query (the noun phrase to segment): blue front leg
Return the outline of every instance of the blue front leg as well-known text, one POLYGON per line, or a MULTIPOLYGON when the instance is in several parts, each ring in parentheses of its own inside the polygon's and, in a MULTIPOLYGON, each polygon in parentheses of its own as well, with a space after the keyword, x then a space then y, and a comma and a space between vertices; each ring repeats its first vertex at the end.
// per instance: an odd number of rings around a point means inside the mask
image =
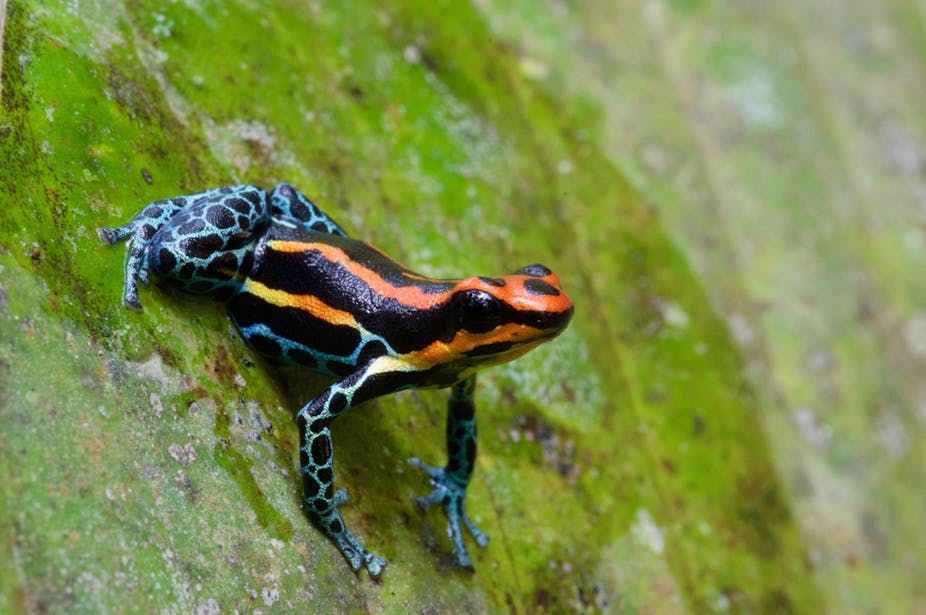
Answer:
POLYGON ((455 560, 458 565, 469 570, 475 569, 464 543, 461 523, 467 528, 480 547, 486 547, 490 538, 470 520, 465 510, 466 490, 474 469, 477 434, 473 396, 476 378, 472 377, 453 385, 449 399, 446 432, 448 459, 446 466, 438 467, 428 465, 415 458, 408 460, 412 465, 425 471, 430 477, 434 488, 428 496, 416 499, 424 511, 434 504, 441 504, 448 518, 448 531, 453 544, 455 560))
POLYGON ((329 425, 335 418, 355 405, 369 399, 415 385, 417 371, 394 371, 397 362, 388 357, 380 357, 359 369, 305 405, 298 413, 297 419, 300 435, 300 463, 303 480, 305 511, 315 524, 333 540, 355 571, 364 565, 372 576, 380 576, 387 561, 366 549, 349 530, 339 512, 338 505, 348 501, 346 490, 334 490, 333 450, 329 425))

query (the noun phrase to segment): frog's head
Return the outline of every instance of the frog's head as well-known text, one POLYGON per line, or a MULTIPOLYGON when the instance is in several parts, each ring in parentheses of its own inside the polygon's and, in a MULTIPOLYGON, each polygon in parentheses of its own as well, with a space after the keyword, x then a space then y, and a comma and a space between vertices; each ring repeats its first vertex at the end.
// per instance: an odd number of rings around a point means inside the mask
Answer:
POLYGON ((573 314, 573 303, 561 289, 557 276, 548 268, 538 263, 521 268, 514 274, 497 278, 475 277, 459 281, 451 299, 455 333, 449 344, 456 358, 453 362, 473 366, 502 363, 518 357, 534 347, 557 336, 566 328, 573 314))

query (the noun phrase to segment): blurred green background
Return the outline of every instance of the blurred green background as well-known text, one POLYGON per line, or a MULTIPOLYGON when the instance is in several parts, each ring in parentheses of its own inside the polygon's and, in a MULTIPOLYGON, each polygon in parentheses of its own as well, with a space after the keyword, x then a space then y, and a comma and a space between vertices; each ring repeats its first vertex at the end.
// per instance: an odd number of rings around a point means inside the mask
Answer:
POLYGON ((309 612, 926 613, 926 282, 926 14, 921 2, 710 2, 705 0, 338 3, 0 0, 0 67, 0 610, 7 612, 309 612), (371 402, 333 424, 338 483, 353 494, 344 516, 370 548, 391 560, 380 581, 355 573, 301 514, 293 412, 326 385, 322 377, 265 363, 240 342, 220 307, 156 288, 143 291, 141 315, 119 306, 123 250, 99 245, 94 228, 122 222, 149 201, 238 181, 272 185, 282 180, 299 186, 350 232, 430 276, 497 275, 538 260, 552 267, 577 305, 573 324, 564 336, 513 363, 484 373, 479 391, 480 455, 467 506, 493 542, 473 552, 476 574, 454 569, 441 511, 419 514, 411 499, 429 488, 404 459, 443 460, 444 394, 410 391, 371 402))

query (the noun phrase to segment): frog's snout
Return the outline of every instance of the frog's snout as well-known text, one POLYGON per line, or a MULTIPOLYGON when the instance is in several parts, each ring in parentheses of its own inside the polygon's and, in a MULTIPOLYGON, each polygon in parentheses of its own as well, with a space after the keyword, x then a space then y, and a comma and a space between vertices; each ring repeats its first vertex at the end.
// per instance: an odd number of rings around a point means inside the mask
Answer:
POLYGON ((543 315, 543 328, 560 332, 569 324, 574 311, 573 301, 562 291, 558 277, 551 269, 539 263, 535 263, 521 268, 515 273, 526 277, 522 283, 524 291, 521 298, 522 308, 526 308, 543 315))
POLYGON ((549 268, 539 263, 535 263, 521 268, 515 274, 529 277, 525 282, 525 288, 530 294, 557 296, 563 293, 558 276, 549 268))

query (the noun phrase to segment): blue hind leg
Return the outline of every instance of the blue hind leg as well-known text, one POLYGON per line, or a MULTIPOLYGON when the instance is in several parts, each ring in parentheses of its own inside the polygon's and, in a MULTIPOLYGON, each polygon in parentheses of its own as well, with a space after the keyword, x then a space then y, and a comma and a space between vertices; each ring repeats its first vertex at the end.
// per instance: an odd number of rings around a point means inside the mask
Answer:
POLYGON ((173 285, 189 292, 213 294, 217 298, 226 298, 232 294, 250 268, 253 258, 252 247, 257 235, 270 224, 270 206, 267 192, 255 186, 239 185, 215 189, 196 194, 161 200, 148 205, 123 226, 97 230, 101 239, 109 245, 129 237, 123 292, 123 305, 136 310, 141 308, 138 298, 138 282, 147 283, 151 270, 173 285))
POLYGON ((289 183, 280 183, 269 194, 261 188, 249 185, 228 186, 190 195, 161 200, 148 205, 122 227, 97 229, 100 238, 109 245, 129 237, 123 289, 123 305, 139 311, 138 283, 148 283, 149 271, 154 271, 166 281, 191 293, 210 294, 219 299, 228 299, 238 287, 250 269, 253 261, 253 245, 261 232, 273 222, 294 226, 310 231, 346 236, 345 232, 319 208, 289 183))
POLYGON ((272 191, 270 196, 272 213, 274 219, 283 223, 290 222, 308 231, 325 233, 342 236, 346 236, 345 232, 328 216, 324 212, 297 189, 288 183, 279 183, 272 191))
POLYGON ((112 228, 105 227, 97 229, 98 237, 107 244, 112 245, 130 236, 124 270, 123 304, 134 310, 141 310, 137 295, 137 281, 148 283, 148 269, 144 257, 146 248, 157 231, 161 228, 176 214, 186 206, 188 197, 175 198, 159 200, 148 205, 138 213, 125 225, 112 228))

